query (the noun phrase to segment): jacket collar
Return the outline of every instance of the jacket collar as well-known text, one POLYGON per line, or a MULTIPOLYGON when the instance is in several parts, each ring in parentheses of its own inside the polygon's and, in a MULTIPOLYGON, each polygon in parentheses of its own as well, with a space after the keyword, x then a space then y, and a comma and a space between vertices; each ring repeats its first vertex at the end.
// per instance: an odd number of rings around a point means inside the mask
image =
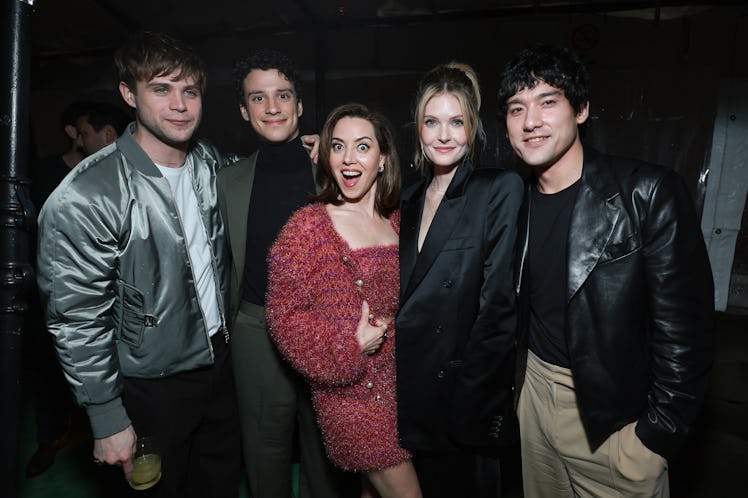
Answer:
POLYGON ((426 179, 404 195, 401 210, 400 254, 401 276, 401 303, 409 296, 428 272, 458 223, 466 202, 465 189, 474 169, 472 163, 466 162, 459 166, 436 212, 420 252, 417 245, 426 190, 432 178, 430 174, 426 179))
MULTIPOLYGON (((576 201, 572 212, 567 242, 568 251, 567 302, 571 300, 584 283, 598 262, 609 242, 622 208, 620 194, 611 168, 605 166, 605 157, 591 147, 585 146, 583 170, 576 201)), ((533 182, 528 187, 520 213, 518 226, 520 235, 519 256, 516 265, 517 275, 516 282, 518 295, 524 289, 525 265, 528 252, 529 220, 533 209, 531 205, 533 182)))
POLYGON ((584 162, 580 187, 571 217, 568 238, 568 266, 567 297, 569 301, 583 284, 596 265, 609 242, 622 208, 620 194, 615 181, 612 169, 605 166, 603 156, 590 147, 584 147, 584 162))
MULTIPOLYGON (((136 141, 133 134, 137 126, 135 122, 131 122, 117 141, 117 148, 121 151, 133 168, 145 175, 153 177, 161 177, 163 176, 154 163, 142 148, 136 141)), ((187 153, 187 157, 195 151, 195 143, 191 141, 187 153)), ((186 160, 186 165, 190 162, 186 160)))

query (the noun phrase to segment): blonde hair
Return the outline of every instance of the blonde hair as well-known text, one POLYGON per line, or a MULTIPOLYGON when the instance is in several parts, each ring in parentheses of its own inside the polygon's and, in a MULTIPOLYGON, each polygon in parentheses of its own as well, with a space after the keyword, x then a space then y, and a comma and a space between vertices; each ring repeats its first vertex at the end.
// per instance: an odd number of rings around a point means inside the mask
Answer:
POLYGON ((427 172, 429 161, 423 150, 420 135, 424 122, 425 107, 432 98, 438 95, 445 94, 453 95, 459 102, 463 115, 468 144, 468 152, 464 158, 471 158, 477 136, 484 140, 485 136, 479 116, 481 97, 477 74, 469 64, 454 61, 449 63, 437 66, 426 73, 419 84, 415 102, 414 119, 417 145, 414 160, 416 166, 422 174, 427 172))

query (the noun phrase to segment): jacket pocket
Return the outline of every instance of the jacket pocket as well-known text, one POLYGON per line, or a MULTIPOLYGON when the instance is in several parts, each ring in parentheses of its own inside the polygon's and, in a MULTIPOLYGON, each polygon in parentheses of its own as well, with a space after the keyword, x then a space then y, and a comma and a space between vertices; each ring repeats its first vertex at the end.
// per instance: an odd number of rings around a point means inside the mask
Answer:
POLYGON ((153 321, 153 316, 145 314, 144 307, 144 294, 135 287, 120 281, 118 284, 118 296, 115 303, 115 314, 116 318, 115 334, 116 338, 121 341, 134 347, 138 347, 142 344, 145 326, 149 320, 153 321))
POLYGON ((623 258, 637 251, 640 247, 640 241, 637 233, 634 233, 621 240, 609 243, 605 248, 599 260, 599 264, 610 263, 623 258))
POLYGON ((470 249, 475 246, 475 241, 474 237, 467 237, 451 238, 446 241, 443 246, 442 249, 443 252, 448 251, 456 251, 470 249))

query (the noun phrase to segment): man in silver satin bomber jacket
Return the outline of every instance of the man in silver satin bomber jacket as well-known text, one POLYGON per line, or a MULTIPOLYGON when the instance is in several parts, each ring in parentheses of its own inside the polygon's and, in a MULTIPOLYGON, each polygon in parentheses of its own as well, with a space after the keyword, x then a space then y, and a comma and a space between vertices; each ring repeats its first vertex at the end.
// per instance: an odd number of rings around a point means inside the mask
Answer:
POLYGON ((86 408, 94 435, 94 459, 111 464, 121 464, 128 480, 132 475, 134 440, 139 436, 154 436, 161 447, 163 467, 158 496, 236 496, 239 470, 238 417, 225 318, 228 299, 228 254, 216 191, 216 173, 226 160, 210 145, 190 140, 200 121, 205 75, 201 60, 183 43, 161 34, 141 33, 121 48, 116 57, 122 97, 136 111, 136 120, 117 141, 81 162, 50 196, 39 216, 38 280, 45 306, 47 327, 55 337, 58 355, 79 404, 86 408))

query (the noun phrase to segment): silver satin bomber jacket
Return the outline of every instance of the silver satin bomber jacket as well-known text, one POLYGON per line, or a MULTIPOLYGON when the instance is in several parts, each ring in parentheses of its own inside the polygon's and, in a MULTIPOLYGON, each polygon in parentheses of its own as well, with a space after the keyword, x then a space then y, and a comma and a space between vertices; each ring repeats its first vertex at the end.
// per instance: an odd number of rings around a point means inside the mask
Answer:
MULTIPOLYGON (((79 404, 87 408, 94 438, 104 438, 125 429, 130 422, 121 400, 122 385, 120 375, 142 378, 157 378, 213 364, 214 356, 193 276, 180 218, 167 180, 131 136, 135 125, 131 125, 118 141, 86 159, 67 175, 45 204, 39 218, 38 282, 45 308, 47 327, 55 337, 58 355, 79 404)), ((203 222, 212 248, 214 273, 222 322, 228 300, 229 264, 224 227, 217 203, 216 171, 227 162, 213 147, 198 141, 191 147, 185 167, 190 167, 203 222)))

